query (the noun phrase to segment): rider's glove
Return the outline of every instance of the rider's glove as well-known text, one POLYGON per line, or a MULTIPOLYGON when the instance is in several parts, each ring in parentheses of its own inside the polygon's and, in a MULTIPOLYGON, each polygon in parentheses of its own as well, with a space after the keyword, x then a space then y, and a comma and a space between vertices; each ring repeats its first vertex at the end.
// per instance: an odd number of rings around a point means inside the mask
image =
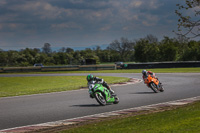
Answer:
POLYGON ((89 94, 92 94, 93 93, 92 90, 89 90, 89 94))

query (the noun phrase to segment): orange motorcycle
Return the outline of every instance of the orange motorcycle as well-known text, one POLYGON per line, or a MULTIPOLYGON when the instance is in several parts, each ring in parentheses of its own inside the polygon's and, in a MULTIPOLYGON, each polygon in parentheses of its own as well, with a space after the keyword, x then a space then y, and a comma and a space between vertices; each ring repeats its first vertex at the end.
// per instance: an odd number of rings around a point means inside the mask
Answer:
POLYGON ((149 87, 156 93, 160 92, 158 91, 163 92, 164 90, 164 89, 160 81, 156 78, 150 75, 147 75, 149 76, 145 79, 144 83, 149 87))

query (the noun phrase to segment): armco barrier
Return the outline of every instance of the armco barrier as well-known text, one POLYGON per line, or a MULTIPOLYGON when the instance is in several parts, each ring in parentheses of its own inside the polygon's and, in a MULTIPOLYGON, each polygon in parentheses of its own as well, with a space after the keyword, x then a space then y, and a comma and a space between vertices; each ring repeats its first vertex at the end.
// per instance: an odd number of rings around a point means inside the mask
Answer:
POLYGON ((6 68, 2 68, 2 72, 37 72, 41 71, 41 67, 8 67, 6 68))
POLYGON ((81 71, 85 71, 98 70, 112 70, 116 69, 116 66, 114 65, 82 65, 84 66, 79 66, 79 70, 81 71))
POLYGON ((53 66, 41 67, 41 71, 72 71, 79 70, 79 66, 78 65, 75 65, 71 66, 53 66))
POLYGON ((100 70, 112 70, 116 69, 115 65, 85 65, 81 66, 77 65, 70 66, 71 65, 67 66, 54 66, 38 67, 14 67, 0 68, 0 73, 15 72, 42 72, 46 71, 44 72, 51 71, 76 71, 78 70, 83 71, 100 70))
POLYGON ((187 61, 185 62, 155 62, 145 63, 141 63, 127 64, 127 66, 122 68, 126 69, 142 69, 157 68, 178 68, 193 67, 200 67, 200 61, 187 61))

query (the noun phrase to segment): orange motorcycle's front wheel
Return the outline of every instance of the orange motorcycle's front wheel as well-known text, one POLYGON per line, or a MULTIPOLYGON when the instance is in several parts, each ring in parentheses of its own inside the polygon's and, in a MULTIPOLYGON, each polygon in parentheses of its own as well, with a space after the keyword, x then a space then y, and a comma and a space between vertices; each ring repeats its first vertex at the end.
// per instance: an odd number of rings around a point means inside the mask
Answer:
POLYGON ((156 84, 152 82, 152 83, 149 84, 150 88, 156 93, 160 92, 159 91, 156 84))

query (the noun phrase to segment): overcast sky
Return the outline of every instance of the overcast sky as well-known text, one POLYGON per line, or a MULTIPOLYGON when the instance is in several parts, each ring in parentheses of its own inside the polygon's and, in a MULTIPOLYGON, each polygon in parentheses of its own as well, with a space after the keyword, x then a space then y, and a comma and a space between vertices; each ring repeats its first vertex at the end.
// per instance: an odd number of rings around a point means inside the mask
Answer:
POLYGON ((163 36, 175 37, 175 35, 172 31, 177 29, 177 20, 178 18, 174 12, 177 9, 176 4, 184 0, 0 0, 0 49, 4 49, 39 48, 43 47, 44 43, 50 43, 52 47, 75 47, 106 44, 110 44, 113 40, 118 39, 118 41, 121 37, 125 37, 131 40, 138 39, 150 34, 156 35, 159 39, 163 39, 163 36))

